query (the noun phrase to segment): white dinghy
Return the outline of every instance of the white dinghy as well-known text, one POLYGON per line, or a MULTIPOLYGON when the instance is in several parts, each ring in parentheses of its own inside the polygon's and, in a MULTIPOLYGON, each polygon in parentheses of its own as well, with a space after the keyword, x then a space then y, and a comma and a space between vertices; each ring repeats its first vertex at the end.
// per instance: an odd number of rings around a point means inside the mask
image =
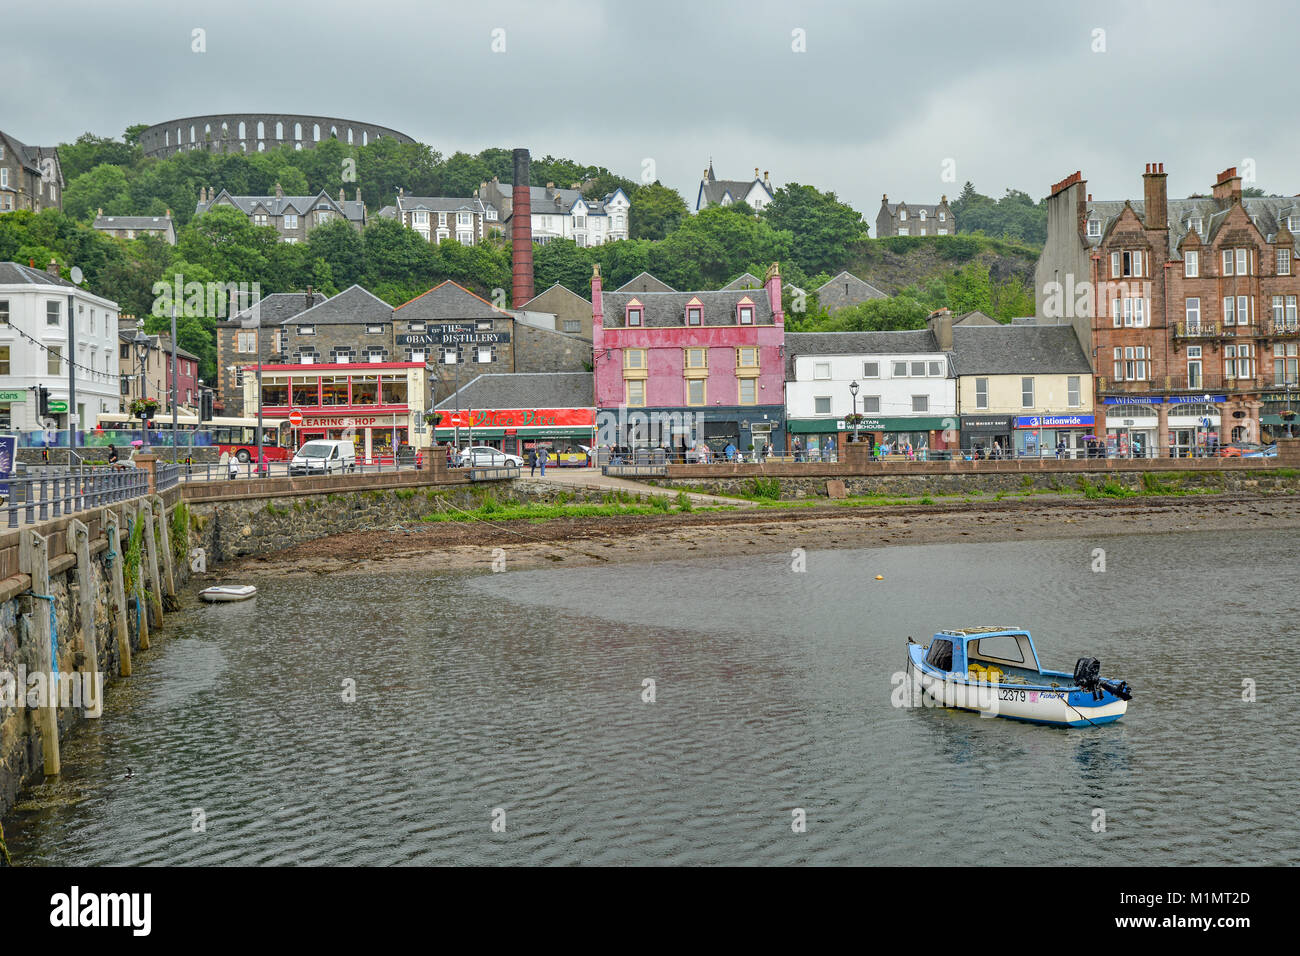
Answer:
POLYGON ((257 587, 250 585, 217 585, 202 590, 199 596, 206 602, 234 602, 247 600, 255 596, 257 592, 257 587))

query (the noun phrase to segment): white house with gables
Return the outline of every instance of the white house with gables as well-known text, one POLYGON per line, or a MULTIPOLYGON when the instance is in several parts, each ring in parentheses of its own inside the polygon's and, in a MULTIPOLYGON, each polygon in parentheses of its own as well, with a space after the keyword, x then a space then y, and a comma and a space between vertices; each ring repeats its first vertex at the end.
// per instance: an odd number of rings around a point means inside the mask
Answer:
POLYGON ((704 171, 697 196, 696 212, 713 205, 728 205, 740 202, 744 202, 757 211, 762 209, 773 200, 774 195, 768 172, 764 172, 760 180, 758 166, 754 171, 754 178, 750 181, 717 180, 711 162, 704 171))

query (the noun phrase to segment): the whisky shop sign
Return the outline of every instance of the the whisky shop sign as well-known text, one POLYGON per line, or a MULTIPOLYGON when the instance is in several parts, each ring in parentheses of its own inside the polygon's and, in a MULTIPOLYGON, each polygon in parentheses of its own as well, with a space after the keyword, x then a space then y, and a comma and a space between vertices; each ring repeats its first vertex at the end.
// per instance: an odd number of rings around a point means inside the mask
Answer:
POLYGON ((478 331, 474 323, 442 325, 427 333, 415 333, 397 334, 396 339, 397 345, 408 346, 430 346, 471 345, 505 343, 510 341, 510 333, 492 330, 478 331))

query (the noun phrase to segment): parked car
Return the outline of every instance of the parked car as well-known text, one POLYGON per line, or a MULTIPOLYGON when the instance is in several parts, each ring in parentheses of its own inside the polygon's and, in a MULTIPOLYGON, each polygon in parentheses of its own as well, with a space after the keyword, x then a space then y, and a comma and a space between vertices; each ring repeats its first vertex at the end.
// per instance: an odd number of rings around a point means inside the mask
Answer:
POLYGON ((1262 457, 1261 453, 1264 447, 1258 443, 1240 441, 1221 446, 1218 457, 1262 457))
POLYGON ((289 471, 290 476, 299 475, 324 474, 350 472, 356 468, 355 447, 351 441, 322 439, 307 442, 296 452, 290 462, 289 471))
POLYGON ((458 459, 460 467, 502 467, 513 465, 523 467, 524 459, 518 456, 509 454, 497 449, 487 446, 472 446, 462 450, 458 459))
POLYGON ((1254 451, 1243 453, 1242 457, 1247 458, 1268 458, 1277 456, 1277 445, 1274 443, 1260 449, 1259 451, 1254 451))

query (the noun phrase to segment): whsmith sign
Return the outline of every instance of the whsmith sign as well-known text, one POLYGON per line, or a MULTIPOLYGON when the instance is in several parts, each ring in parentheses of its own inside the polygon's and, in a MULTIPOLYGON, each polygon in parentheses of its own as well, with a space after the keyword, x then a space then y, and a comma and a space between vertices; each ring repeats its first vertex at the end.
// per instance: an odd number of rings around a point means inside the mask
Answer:
POLYGON ((435 345, 441 346, 506 343, 510 341, 510 333, 495 331, 477 331, 474 324, 448 324, 439 326, 433 331, 426 333, 417 333, 397 334, 395 344, 408 346, 435 345))

